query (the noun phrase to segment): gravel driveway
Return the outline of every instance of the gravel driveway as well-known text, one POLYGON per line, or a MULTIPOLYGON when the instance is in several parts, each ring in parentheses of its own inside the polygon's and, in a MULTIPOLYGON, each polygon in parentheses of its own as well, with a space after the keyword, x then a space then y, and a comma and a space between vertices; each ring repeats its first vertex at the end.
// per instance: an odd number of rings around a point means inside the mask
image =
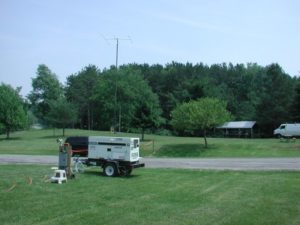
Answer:
MULTIPOLYGON (((140 160, 145 163, 147 168, 175 168, 198 169, 227 170, 291 170, 300 171, 300 157, 294 158, 200 158, 155 158, 147 157, 140 160)), ((58 161, 58 156, 16 155, 0 155, 0 164, 42 164, 57 165, 58 161)))

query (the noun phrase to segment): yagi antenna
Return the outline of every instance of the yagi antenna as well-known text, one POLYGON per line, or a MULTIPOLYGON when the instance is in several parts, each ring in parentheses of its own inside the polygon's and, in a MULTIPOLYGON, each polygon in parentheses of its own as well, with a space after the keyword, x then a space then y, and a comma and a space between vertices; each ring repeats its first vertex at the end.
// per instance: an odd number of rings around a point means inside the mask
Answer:
POLYGON ((118 67, 118 57, 119 53, 117 52, 119 52, 118 47, 119 49, 119 41, 130 41, 132 44, 132 40, 130 36, 127 36, 127 38, 114 37, 112 38, 106 38, 105 36, 101 35, 104 40, 105 40, 107 44, 110 44, 110 41, 116 41, 116 62, 115 66, 116 64, 116 70, 118 67))

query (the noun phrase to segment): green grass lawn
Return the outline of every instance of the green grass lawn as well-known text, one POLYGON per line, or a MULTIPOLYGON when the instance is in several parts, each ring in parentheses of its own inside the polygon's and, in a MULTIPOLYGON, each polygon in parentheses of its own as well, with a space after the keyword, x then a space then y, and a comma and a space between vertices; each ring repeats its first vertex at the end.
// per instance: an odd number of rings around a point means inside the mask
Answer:
POLYGON ((45 177, 51 174, 50 166, 26 165, 0 165, 1 174, 0 179, 0 218, 1 224, 85 224, 164 224, 198 224, 259 225, 292 225, 300 224, 300 172, 242 172, 187 170, 155 169, 136 169, 131 177, 125 178, 108 178, 101 175, 98 168, 93 168, 62 185, 45 182, 45 177))
MULTIPOLYGON (((30 130, 15 132, 11 134, 11 139, 7 140, 5 139, 6 135, 0 135, 0 154, 18 154, 41 155, 58 155, 58 143, 56 142, 57 138, 60 138, 62 134, 62 130, 45 129, 43 130, 30 130)), ((103 132, 91 131, 71 129, 66 131, 66 135, 70 136, 99 135, 109 135, 109 132, 103 132)))
MULTIPOLYGON (((277 139, 255 139, 221 138, 208 138, 208 149, 204 148, 203 138, 175 137, 170 137, 156 136, 154 139, 154 152, 152 155, 160 157, 289 157, 300 156, 300 144, 299 140, 292 142, 281 142, 277 139)), ((146 149, 144 146, 144 152, 152 152, 148 145, 146 149)))
MULTIPOLYGON (((141 156, 168 157, 300 157, 300 141, 299 139, 294 142, 281 142, 277 139, 245 139, 223 138, 208 138, 208 149, 204 149, 204 141, 202 137, 196 138, 152 135, 146 135, 147 140, 141 143, 141 156)), ((62 134, 61 130, 50 130, 36 130, 22 131, 11 133, 11 140, 6 140, 4 135, 0 135, 0 154, 22 154, 45 155, 56 155, 58 150, 58 145, 55 140, 62 134)), ((129 134, 123 133, 111 134, 110 132, 90 131, 84 130, 68 129, 65 134, 69 136, 76 135, 89 135, 122 136, 128 136, 139 137, 141 134, 129 134)))

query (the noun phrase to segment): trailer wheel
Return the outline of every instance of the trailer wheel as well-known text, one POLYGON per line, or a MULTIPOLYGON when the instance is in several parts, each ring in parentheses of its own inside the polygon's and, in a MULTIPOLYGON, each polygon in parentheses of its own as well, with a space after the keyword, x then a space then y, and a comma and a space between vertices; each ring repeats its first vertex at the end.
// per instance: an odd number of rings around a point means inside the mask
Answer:
POLYGON ((112 177, 117 175, 117 169, 115 164, 113 163, 107 163, 104 167, 104 172, 105 176, 112 177))

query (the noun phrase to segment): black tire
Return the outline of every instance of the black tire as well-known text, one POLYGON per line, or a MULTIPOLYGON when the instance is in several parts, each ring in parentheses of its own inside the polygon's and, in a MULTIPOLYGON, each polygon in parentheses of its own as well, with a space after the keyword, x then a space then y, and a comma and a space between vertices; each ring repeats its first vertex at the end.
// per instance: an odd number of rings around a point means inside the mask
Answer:
POLYGON ((104 175, 110 177, 117 176, 118 174, 116 165, 113 163, 109 163, 105 164, 105 165, 103 169, 104 175))

